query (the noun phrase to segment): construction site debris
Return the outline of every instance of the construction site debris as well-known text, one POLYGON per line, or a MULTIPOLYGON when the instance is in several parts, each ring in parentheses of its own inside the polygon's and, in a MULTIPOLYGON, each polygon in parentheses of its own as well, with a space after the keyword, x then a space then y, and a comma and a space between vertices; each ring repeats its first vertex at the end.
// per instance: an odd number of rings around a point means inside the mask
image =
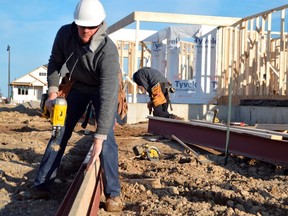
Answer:
MULTIPOLYGON (((147 123, 131 125, 123 125, 123 128, 115 127, 115 135, 119 148, 119 170, 122 193, 121 197, 126 206, 118 216, 147 215, 193 215, 197 216, 208 215, 235 215, 244 216, 267 215, 288 215, 288 193, 287 184, 288 178, 286 168, 241 156, 231 155, 227 166, 222 166, 223 158, 209 153, 209 158, 214 164, 201 165, 195 160, 188 160, 182 153, 183 147, 171 139, 164 139, 149 143, 161 150, 161 160, 154 162, 147 160, 130 160, 134 154, 132 146, 144 144, 148 139, 155 136, 147 131, 147 123), (150 184, 148 179, 155 179, 150 184), (134 179, 144 179, 139 181, 134 179)), ((0 168, 0 216, 15 215, 36 216, 41 215, 54 216, 90 148, 90 144, 93 137, 92 133, 84 136, 80 123, 75 129, 66 150, 59 172, 58 181, 55 181, 50 200, 16 200, 17 192, 28 189, 31 185, 37 168, 51 134, 51 126, 48 120, 40 117, 36 111, 29 109, 17 111, 17 109, 0 109, 0 135, 1 139, 0 168)), ((98 216, 107 216, 112 214, 105 212, 102 204, 105 199, 102 196, 98 216)))
POLYGON ((212 163, 213 162, 209 160, 209 159, 193 150, 192 148, 187 145, 174 135, 172 135, 172 139, 176 141, 180 144, 185 148, 185 152, 189 154, 191 153, 193 156, 197 161, 198 162, 202 164, 212 163))

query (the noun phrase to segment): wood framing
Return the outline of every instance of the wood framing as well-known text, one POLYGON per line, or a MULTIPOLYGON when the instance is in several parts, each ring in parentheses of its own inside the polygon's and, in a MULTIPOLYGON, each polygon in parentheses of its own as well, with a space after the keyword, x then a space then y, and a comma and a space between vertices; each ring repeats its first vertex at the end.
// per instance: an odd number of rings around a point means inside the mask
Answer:
POLYGON ((117 22, 109 27, 107 32, 110 34, 133 23, 137 21, 150 22, 168 23, 183 24, 199 24, 203 25, 222 26, 227 26, 231 25, 241 19, 240 18, 226 17, 214 16, 192 15, 183 14, 165 13, 149 12, 135 11, 117 22))
MULTIPOLYGON (((125 73, 127 73, 127 78, 132 78, 128 74, 134 73, 136 71, 140 68, 141 63, 143 63, 140 58, 140 64, 138 64, 139 57, 139 53, 134 51, 139 49, 140 43, 138 35, 140 28, 140 22, 156 22, 160 23, 183 24, 196 24, 216 26, 227 26, 231 25, 241 19, 239 18, 227 17, 211 16, 193 15, 183 14, 165 13, 149 12, 135 11, 119 21, 112 25, 108 27, 107 33, 110 34, 133 23, 137 24, 135 28, 136 32, 134 43, 134 48, 135 49, 131 50, 132 56, 132 60, 130 65, 129 63, 129 71, 125 73)), ((130 86, 128 92, 131 93, 132 91, 133 98, 133 102, 136 102, 137 86, 132 84, 132 90, 130 86)))
POLYGON ((218 49, 222 49, 221 55, 221 59, 218 63, 218 74, 221 74, 222 82, 220 84, 219 94, 222 96, 228 96, 228 83, 222 80, 228 80, 232 77, 232 93, 234 97, 249 99, 272 99, 270 98, 282 99, 287 96, 288 88, 287 75, 288 69, 287 65, 288 53, 288 41, 287 24, 287 12, 288 4, 280 7, 276 8, 244 18, 240 20, 228 27, 223 27, 217 32, 221 35, 218 49), (226 73, 231 70, 232 74, 226 73), (222 76, 229 76, 227 79, 222 76), (233 43, 228 43, 228 41, 233 41, 233 43), (225 54, 229 51, 229 55, 225 54))
MULTIPOLYGON (((220 98, 224 98, 222 102, 229 96, 229 85, 231 80, 233 99, 236 104, 239 104, 240 99, 283 99, 287 96, 288 90, 288 53, 287 12, 288 4, 240 19, 231 17, 204 16, 183 14, 175 14, 135 11, 112 25, 108 29, 108 33, 112 33, 133 23, 137 24, 135 28, 136 32, 135 40, 129 44, 129 52, 121 51, 121 58, 128 58, 129 66, 126 76, 131 78, 133 73, 143 65, 143 59, 148 51, 138 38, 138 33, 140 29, 140 22, 154 22, 176 24, 194 24, 219 26, 217 34, 217 71, 218 87, 217 92, 218 104, 222 104, 220 98)), ((193 51, 188 44, 181 44, 181 53, 179 57, 179 76, 184 79, 190 79, 193 72, 180 66, 186 65, 189 58, 193 55, 193 51)), ((132 82, 129 86, 129 93, 133 93, 133 100, 136 93, 136 87, 132 82)))
POLYGON ((87 165, 90 159, 93 147, 91 147, 82 164, 78 172, 68 190, 65 197, 62 202, 55 215, 56 216, 80 216, 84 215, 88 216, 97 215, 100 203, 101 196, 103 192, 103 185, 101 171, 101 167, 100 162, 96 162, 87 171, 87 165))
MULTIPOLYGON (((85 173, 84 174, 84 178, 76 196, 70 211, 68 215, 70 216, 74 216, 91 215, 88 213, 92 210, 90 210, 91 206, 91 201, 93 201, 93 197, 96 189, 95 187, 97 186, 96 181, 97 183, 97 178, 99 178, 100 163, 95 163, 95 166, 94 166, 85 173)), ((99 208, 99 202, 98 204, 97 209, 99 208)))

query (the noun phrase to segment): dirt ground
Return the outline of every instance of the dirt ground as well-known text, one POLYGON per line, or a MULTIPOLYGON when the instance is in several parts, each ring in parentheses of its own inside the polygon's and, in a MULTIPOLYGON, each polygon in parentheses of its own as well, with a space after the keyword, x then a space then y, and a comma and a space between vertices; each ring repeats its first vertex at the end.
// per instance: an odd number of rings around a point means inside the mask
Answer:
MULTIPOLYGON (((184 153, 182 147, 174 141, 148 133, 147 129, 148 123, 141 123, 134 125, 124 125, 115 129, 116 139, 119 146, 119 168, 122 191, 122 198, 125 205, 123 212, 115 214, 105 212, 101 202, 99 215, 193 215, 197 216, 232 215, 283 216, 288 215, 288 204, 287 169, 282 167, 239 156, 231 155, 226 166, 223 165, 224 157, 202 152, 214 163, 208 164, 200 164, 192 157, 184 153), (133 146, 145 144, 157 147, 161 154, 160 161, 139 160, 134 158, 133 146)), ((19 199, 19 192, 27 189, 32 185, 35 174, 51 134, 51 126, 47 119, 42 118, 37 107, 29 104, 24 105, 0 107, 0 216, 51 216, 55 214, 86 155, 90 147, 94 134, 85 135, 80 125, 77 126, 68 144, 59 173, 51 192, 51 198, 47 200, 27 200, 19 199)))

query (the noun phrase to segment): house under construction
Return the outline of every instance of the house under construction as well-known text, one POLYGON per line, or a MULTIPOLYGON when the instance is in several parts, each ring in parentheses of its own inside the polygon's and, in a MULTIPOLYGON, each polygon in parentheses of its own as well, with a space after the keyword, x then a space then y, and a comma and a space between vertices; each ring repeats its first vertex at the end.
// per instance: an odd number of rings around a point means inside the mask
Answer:
MULTIPOLYGON (((140 12, 134 12, 110 27, 108 31, 112 34, 132 23, 136 22, 135 34, 129 31, 128 35, 134 34, 135 40, 120 40, 116 41, 120 56, 120 63, 127 85, 129 104, 129 112, 127 118, 130 123, 140 121, 147 115, 145 99, 147 95, 140 93, 131 79, 133 73, 141 67, 147 65, 157 69, 172 81, 177 91, 172 98, 177 114, 184 115, 188 119, 204 117, 208 110, 218 108, 221 118, 230 113, 234 120, 261 122, 285 123, 285 118, 288 114, 285 107, 285 101, 287 93, 287 63, 288 59, 286 26, 287 20, 286 11, 287 5, 241 19, 237 18, 214 17, 140 12), (140 21, 147 22, 164 22, 171 23, 171 21, 182 26, 172 26, 143 37, 140 28, 140 21), (266 102, 266 106, 256 106, 259 101, 266 102), (193 38, 192 42, 183 38, 193 38)), ((228 131, 229 125, 209 123, 195 120, 190 122, 156 117, 149 117, 148 132, 160 135, 177 142, 189 150, 198 164, 209 163, 209 160, 196 152, 192 148, 197 147, 217 154, 225 151, 225 166, 227 161, 229 145, 229 153, 284 166, 288 165, 287 150, 287 133, 274 132, 247 128, 233 127, 228 131), (190 149, 184 142, 192 144, 190 149)), ((99 179, 99 163, 85 172, 85 161, 90 161, 88 154, 79 170, 56 215, 97 215, 102 189, 99 179)), ((150 181, 154 179, 145 179, 150 181)))
POLYGON ((127 85, 128 99, 130 107, 128 115, 128 123, 138 122, 146 118, 149 113, 146 109, 147 95, 141 93, 131 79, 133 73, 143 66, 150 66, 159 70, 171 81, 176 89, 176 93, 172 95, 173 112, 181 115, 188 119, 203 119, 208 111, 218 107, 220 120, 227 120, 227 113, 230 106, 231 119, 235 121, 244 121, 249 124, 262 123, 286 123, 284 116, 287 116, 286 106, 288 61, 287 11, 288 5, 283 6, 243 18, 222 17, 143 12, 134 12, 108 28, 108 33, 112 34, 131 24, 135 25, 135 35, 134 40, 126 41, 120 40, 116 41, 120 56, 120 63, 127 85), (162 23, 168 23, 172 25, 153 34, 144 39, 139 36, 141 22, 162 23))

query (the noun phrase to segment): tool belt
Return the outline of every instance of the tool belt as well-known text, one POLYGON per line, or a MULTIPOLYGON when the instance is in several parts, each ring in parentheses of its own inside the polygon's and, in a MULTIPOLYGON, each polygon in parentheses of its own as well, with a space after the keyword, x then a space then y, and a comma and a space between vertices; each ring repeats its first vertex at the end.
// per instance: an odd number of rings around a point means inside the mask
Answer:
MULTIPOLYGON (((118 76, 119 81, 118 86, 119 84, 118 91, 118 103, 117 112, 120 116, 121 120, 122 119, 127 115, 128 109, 128 105, 126 97, 126 92, 125 87, 123 82, 122 73, 123 72, 119 71, 118 76)), ((61 97, 66 98, 72 87, 75 82, 75 80, 71 79, 69 81, 69 73, 67 73, 62 79, 61 83, 59 86, 58 97, 61 97)))
POLYGON ((151 92, 152 92, 151 96, 151 100, 153 104, 154 107, 155 105, 155 107, 163 104, 167 102, 166 98, 165 97, 163 91, 162 93, 161 83, 157 83, 156 85, 152 87, 151 92))
POLYGON ((68 98, 67 97, 72 87, 75 82, 75 80, 70 79, 69 81, 69 74, 67 73, 62 79, 61 84, 59 86, 58 97, 68 98))

